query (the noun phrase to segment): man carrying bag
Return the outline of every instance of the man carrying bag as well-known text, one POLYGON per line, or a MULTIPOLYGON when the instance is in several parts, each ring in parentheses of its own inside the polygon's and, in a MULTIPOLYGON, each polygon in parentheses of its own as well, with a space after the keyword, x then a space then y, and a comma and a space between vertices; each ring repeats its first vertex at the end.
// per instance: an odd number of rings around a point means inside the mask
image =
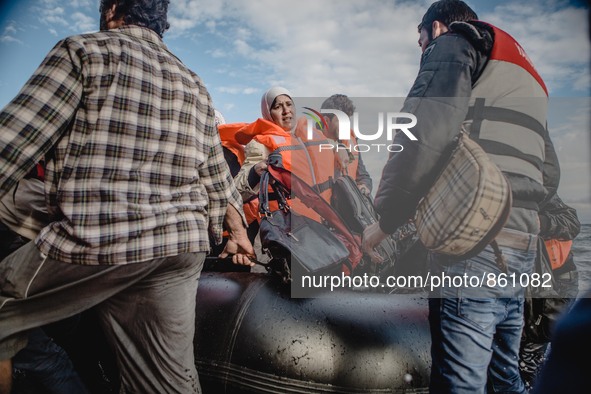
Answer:
MULTIPOLYGON (((547 93, 544 83, 516 41, 497 27, 478 21, 477 15, 462 1, 442 0, 432 4, 419 25, 419 45, 423 52, 419 73, 401 111, 414 114, 418 121, 412 132, 419 140, 411 143, 401 132, 392 141, 404 145, 404 151, 391 154, 385 167, 376 197, 376 206, 380 215, 380 222, 367 228, 364 233, 363 250, 372 254, 373 247, 413 215, 421 199, 429 190, 440 172, 455 139, 462 129, 485 150, 508 180, 513 198, 509 219, 495 239, 509 275, 528 275, 532 272, 536 251, 536 238, 539 231, 537 206, 550 191, 556 191, 559 177, 556 155, 546 127, 547 93)), ((526 391, 519 375, 517 360, 523 319, 523 286, 498 286, 502 271, 498 259, 499 253, 490 245, 477 255, 460 261, 452 257, 435 253, 429 255, 430 278, 487 278, 482 287, 458 286, 434 286, 429 303, 429 317, 432 341, 432 364, 430 393, 485 393, 488 378, 495 391, 520 393, 526 391)))

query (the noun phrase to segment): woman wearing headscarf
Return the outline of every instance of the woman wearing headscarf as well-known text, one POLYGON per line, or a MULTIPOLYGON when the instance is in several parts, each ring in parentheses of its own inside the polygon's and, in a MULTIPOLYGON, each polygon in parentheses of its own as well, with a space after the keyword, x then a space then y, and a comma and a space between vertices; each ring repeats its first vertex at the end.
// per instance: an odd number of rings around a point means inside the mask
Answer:
POLYGON ((261 136, 272 136, 290 138, 289 134, 295 125, 296 114, 295 105, 292 99, 292 94, 286 89, 282 87, 272 87, 263 94, 261 101, 261 109, 262 117, 237 132, 237 140, 245 144, 245 159, 239 172, 234 179, 237 187, 245 202, 258 196, 258 186, 261 174, 267 169, 266 159, 271 151, 261 136))
MULTIPOLYGON (((260 177, 267 168, 267 158, 273 152, 281 157, 281 166, 286 170, 302 179, 319 193, 326 201, 330 201, 330 185, 331 179, 334 175, 334 154, 332 150, 320 149, 320 144, 324 143, 329 144, 322 133, 316 129, 312 129, 312 138, 308 138, 307 118, 303 117, 296 121, 296 108, 291 94, 286 88, 276 86, 271 88, 264 93, 261 100, 261 111, 262 117, 251 123, 245 124, 236 131, 234 135, 235 140, 241 144, 245 145, 244 151, 245 157, 239 172, 234 178, 237 188, 243 197, 245 213, 249 222, 249 233, 256 235, 260 218, 258 212, 258 198, 260 177)), ((292 208, 299 213, 319 221, 320 217, 313 211, 301 205, 296 201, 292 201, 292 208)), ((275 205, 272 200, 271 210, 275 205)))

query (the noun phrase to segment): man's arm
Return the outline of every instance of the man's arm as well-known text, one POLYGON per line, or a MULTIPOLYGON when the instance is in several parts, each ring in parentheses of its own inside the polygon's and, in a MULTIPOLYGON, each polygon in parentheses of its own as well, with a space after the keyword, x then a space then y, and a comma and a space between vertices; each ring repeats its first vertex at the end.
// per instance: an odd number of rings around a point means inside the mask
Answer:
POLYGON ((246 225, 246 220, 243 213, 242 206, 242 200, 236 188, 223 154, 223 151, 220 139, 214 124, 214 114, 209 95, 206 95, 204 105, 208 110, 204 133, 206 134, 206 142, 205 146, 209 149, 208 156, 203 164, 199 169, 200 181, 205 186, 208 196, 209 202, 208 206, 209 222, 209 230, 216 244, 221 243, 222 239, 223 225, 226 214, 227 207, 232 204, 240 217, 244 228, 246 225))
POLYGON ((12 391, 12 373, 13 371, 12 366, 12 362, 11 358, 6 360, 0 360, 0 394, 10 394, 12 391))
POLYGON ((209 230, 216 244, 221 243, 223 228, 229 232, 229 239, 226 247, 220 257, 225 257, 229 254, 233 254, 232 260, 235 264, 254 265, 250 259, 255 257, 254 249, 247 236, 246 230, 247 224, 242 208, 242 199, 236 188, 223 154, 221 142, 214 124, 214 113, 210 97, 206 94, 207 119, 204 132, 206 133, 207 142, 206 146, 210 147, 207 159, 199 170, 200 180, 207 190, 209 202, 208 208, 209 218, 209 230))
POLYGON ((395 137, 393 143, 403 145, 403 152, 391 153, 385 166, 376 197, 376 207, 381 217, 379 225, 383 233, 392 233, 412 216, 420 199, 434 182, 453 140, 459 133, 468 110, 473 80, 480 66, 482 57, 466 39, 457 34, 444 34, 432 42, 423 55, 420 70, 401 111, 414 114, 417 119, 417 125, 410 130, 419 140, 413 142, 403 133, 398 133, 395 137))
POLYGON ((256 141, 252 140, 245 146, 245 160, 240 170, 234 179, 236 186, 242 197, 243 201, 247 201, 254 197, 258 197, 258 187, 261 174, 267 168, 266 163, 267 154, 265 146, 256 141))
POLYGON ((17 95, 0 113, 0 198, 12 188, 55 144, 67 129, 75 114, 82 97, 83 87, 82 67, 86 56, 82 48, 70 48, 67 39, 61 41, 52 49, 32 76, 17 95))
POLYGON ((220 254, 219 258, 224 258, 231 255, 234 264, 250 266, 254 266, 255 264, 253 260, 257 258, 253 247, 247 235, 246 228, 243 223, 243 217, 241 213, 237 211, 233 205, 228 205, 224 223, 229 235, 224 251, 220 254))

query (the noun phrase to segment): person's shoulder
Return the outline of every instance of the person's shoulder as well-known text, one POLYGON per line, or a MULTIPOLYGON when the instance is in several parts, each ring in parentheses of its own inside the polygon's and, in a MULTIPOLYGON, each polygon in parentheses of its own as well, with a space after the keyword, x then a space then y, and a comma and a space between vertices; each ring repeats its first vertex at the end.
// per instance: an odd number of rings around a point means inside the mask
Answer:
POLYGON ((71 35, 60 40, 56 45, 64 47, 71 51, 77 52, 79 51, 86 52, 90 50, 89 48, 95 48, 104 47, 106 42, 107 42, 117 38, 112 32, 106 31, 99 31, 95 32, 91 32, 82 34, 71 35))
POLYGON ((479 52, 485 54, 489 54, 492 49, 494 41, 492 29, 490 26, 482 22, 476 21, 471 21, 469 22, 452 22, 449 27, 450 31, 450 36, 456 36, 464 38, 472 46, 479 52))
POLYGON ((51 56, 63 56, 71 58, 87 58, 88 54, 94 51, 89 48, 97 48, 101 45, 96 44, 105 39, 103 32, 97 32, 95 33, 87 33, 67 36, 57 41, 50 53, 51 56))
POLYGON ((98 41, 108 39, 113 39, 113 33, 108 31, 97 31, 95 32, 91 32, 80 34, 71 35, 63 39, 63 41, 72 42, 98 41))
POLYGON ((252 140, 248 142, 245 146, 245 150, 248 151, 256 152, 258 151, 262 151, 264 147, 264 144, 253 139, 252 140))
POLYGON ((422 55, 421 63, 424 67, 429 63, 452 62, 461 62, 484 63, 492 48, 493 40, 492 36, 485 30, 465 22, 453 22, 450 26, 449 31, 441 35, 431 42, 422 55))
POLYGON ((90 45, 111 45, 124 46, 128 44, 132 45, 139 45, 138 42, 148 41, 153 42, 156 46, 160 45, 164 46, 159 39, 157 39, 154 33, 150 33, 148 29, 141 28, 136 26, 124 26, 124 27, 116 29, 101 30, 93 32, 72 35, 65 38, 61 41, 74 45, 76 44, 85 46, 90 45))
POLYGON ((475 56, 477 52, 471 43, 462 36, 451 32, 449 32, 439 36, 428 45, 421 57, 421 63, 423 67, 433 63, 462 62, 464 58, 471 58, 475 56))

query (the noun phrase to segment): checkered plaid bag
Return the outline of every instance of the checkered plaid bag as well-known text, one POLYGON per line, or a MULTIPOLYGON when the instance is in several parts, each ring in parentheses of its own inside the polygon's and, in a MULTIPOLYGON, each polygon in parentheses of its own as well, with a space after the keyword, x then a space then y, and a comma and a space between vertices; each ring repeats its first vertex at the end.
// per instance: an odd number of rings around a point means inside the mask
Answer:
POLYGON ((460 260, 472 257, 481 252, 488 244, 492 242, 508 218, 511 206, 511 190, 508 182, 500 170, 491 160, 481 147, 462 132, 457 139, 457 145, 452 152, 451 157, 432 187, 419 203, 415 216, 415 223, 419 238, 426 248, 431 251, 456 257, 460 260))

